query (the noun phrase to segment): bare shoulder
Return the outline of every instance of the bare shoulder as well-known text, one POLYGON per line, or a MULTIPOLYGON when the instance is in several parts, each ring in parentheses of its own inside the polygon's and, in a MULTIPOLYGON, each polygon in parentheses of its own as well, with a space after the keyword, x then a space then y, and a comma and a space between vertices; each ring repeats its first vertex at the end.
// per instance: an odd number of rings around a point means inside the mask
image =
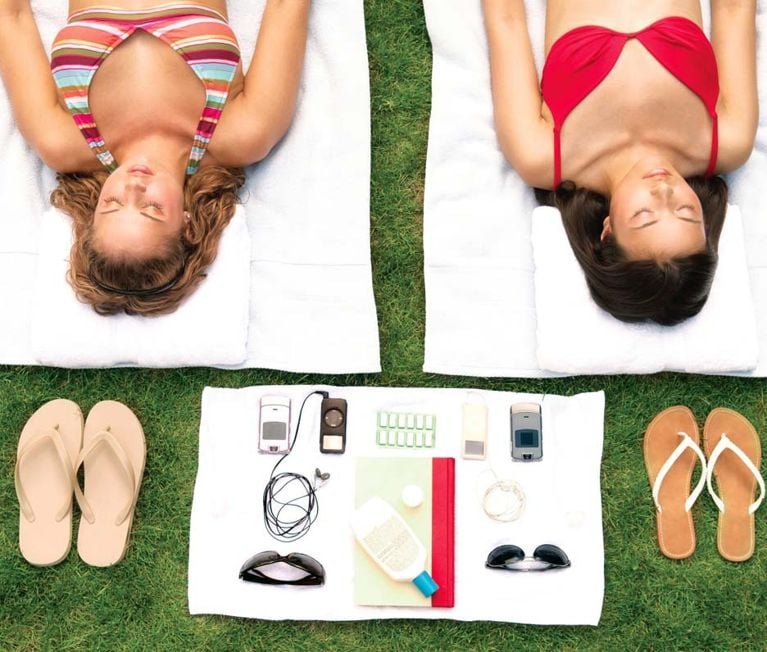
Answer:
POLYGON ((517 170, 518 174, 527 185, 533 188, 552 189, 553 179, 554 179, 553 158, 550 153, 541 151, 534 154, 524 163, 524 166, 517 170))
POLYGON ((45 115, 34 121, 35 127, 33 133, 27 134, 27 138, 33 148, 46 165, 57 172, 65 173, 98 171, 102 168, 98 160, 92 152, 85 139, 69 114, 62 106, 48 111, 45 115))
POLYGON ((231 167, 244 167, 258 162, 267 156, 270 150, 267 130, 258 115, 254 115, 251 106, 246 102, 244 93, 240 92, 235 97, 230 97, 226 104, 208 148, 211 155, 220 165, 231 167))
POLYGON ((552 126, 542 117, 525 132, 519 133, 513 138, 506 138, 499 132, 499 140, 501 148, 507 160, 526 184, 532 187, 545 188, 551 187, 554 174, 553 135, 552 126))
POLYGON ((752 153, 755 141, 757 122, 744 115, 740 111, 728 112, 726 108, 719 114, 718 125, 718 150, 716 172, 721 173, 728 173, 742 166, 748 159, 752 153))

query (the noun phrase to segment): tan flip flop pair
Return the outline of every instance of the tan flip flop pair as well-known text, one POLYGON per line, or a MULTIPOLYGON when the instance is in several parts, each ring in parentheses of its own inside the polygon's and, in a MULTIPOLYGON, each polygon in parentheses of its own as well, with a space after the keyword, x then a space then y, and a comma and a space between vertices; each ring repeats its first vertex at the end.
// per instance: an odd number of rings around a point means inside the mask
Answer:
POLYGON ((761 449, 758 435, 750 422, 735 411, 717 407, 709 415, 704 426, 703 439, 704 454, 695 417, 688 407, 676 406, 660 412, 649 425, 644 436, 644 458, 656 507, 658 543, 662 553, 671 559, 685 559, 694 553, 696 541, 691 509, 705 485, 720 511, 717 538, 719 552, 726 560, 738 562, 747 560, 754 553, 755 537, 754 513, 764 499, 765 485, 760 473, 761 449), (693 472, 698 460, 702 468, 700 477, 694 488, 690 490, 693 472), (718 494, 714 489, 712 480, 716 480, 718 494), (760 496, 754 498, 758 487, 760 496))
POLYGON ((82 512, 76 547, 82 560, 93 566, 112 566, 124 557, 145 463, 146 451, 144 434, 138 419, 128 407, 115 401, 102 401, 93 407, 85 421, 78 405, 68 400, 58 399, 46 403, 31 416, 20 435, 15 472, 15 484, 20 506, 19 544, 22 555, 30 563, 37 566, 49 566, 62 562, 71 548, 72 512, 73 491, 82 512), (83 469, 84 489, 80 488, 76 476, 81 465, 83 469))

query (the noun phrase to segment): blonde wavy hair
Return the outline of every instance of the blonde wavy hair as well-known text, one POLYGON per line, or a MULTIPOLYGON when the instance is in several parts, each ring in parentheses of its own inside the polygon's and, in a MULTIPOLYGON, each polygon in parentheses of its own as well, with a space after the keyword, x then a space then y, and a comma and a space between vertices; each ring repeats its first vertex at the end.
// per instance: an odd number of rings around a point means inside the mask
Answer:
POLYGON ((195 290, 205 276, 207 269, 215 259, 221 234, 233 215, 238 199, 238 192, 246 180, 243 168, 203 167, 186 179, 184 191, 184 208, 190 215, 178 237, 167 242, 161 251, 147 259, 108 258, 94 244, 93 220, 102 186, 109 175, 106 171, 57 175, 58 186, 51 194, 52 204, 73 218, 74 241, 71 250, 68 280, 80 301, 91 304, 97 313, 107 315, 122 312, 133 315, 153 316, 171 312, 195 290), (131 295, 107 288, 123 288, 140 291, 172 283, 171 288, 153 295, 131 295))

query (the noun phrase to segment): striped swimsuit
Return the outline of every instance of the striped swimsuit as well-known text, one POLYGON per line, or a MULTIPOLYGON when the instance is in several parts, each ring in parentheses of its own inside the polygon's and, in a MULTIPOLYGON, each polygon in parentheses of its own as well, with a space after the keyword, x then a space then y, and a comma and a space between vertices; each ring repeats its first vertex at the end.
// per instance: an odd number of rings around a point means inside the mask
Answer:
POLYGON ((89 87, 99 67, 106 57, 138 29, 142 29, 168 44, 187 62, 202 82, 206 93, 206 103, 196 131, 187 166, 187 175, 193 174, 198 168, 221 115, 240 59, 239 48, 235 36, 223 16, 217 11, 194 4, 165 4, 150 10, 127 10, 108 7, 95 7, 71 14, 68 23, 58 34, 53 44, 51 65, 54 78, 68 109, 92 151, 107 170, 114 171, 118 166, 104 142, 94 121, 89 104, 89 87))

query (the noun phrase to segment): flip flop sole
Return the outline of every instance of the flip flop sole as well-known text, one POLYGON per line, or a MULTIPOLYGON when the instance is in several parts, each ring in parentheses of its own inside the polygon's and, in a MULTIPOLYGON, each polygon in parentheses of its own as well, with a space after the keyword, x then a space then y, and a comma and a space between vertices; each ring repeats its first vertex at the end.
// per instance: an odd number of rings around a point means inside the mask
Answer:
MULTIPOLYGON (((718 459, 712 471, 716 484, 717 491, 725 506, 725 511, 719 513, 717 535, 717 546, 721 556, 729 561, 740 562, 749 559, 753 554, 755 546, 755 515, 747 513, 754 499, 757 486, 756 479, 732 451, 725 450, 718 459)), ((704 426, 704 449, 707 457, 710 457, 714 449, 724 434, 750 458, 758 469, 761 463, 761 449, 759 437, 753 425, 744 417, 737 412, 727 408, 716 408, 709 415, 704 426)))
POLYGON ((125 473, 114 453, 106 446, 98 446, 84 459, 84 495, 93 512, 94 520, 91 524, 84 516, 80 522, 77 544, 78 553, 83 561, 89 565, 101 567, 110 566, 122 560, 126 552, 133 518, 133 512, 121 523, 117 523, 120 514, 134 499, 142 480, 146 454, 145 437, 139 420, 127 406, 115 401, 102 401, 93 407, 86 420, 84 433, 83 450, 87 450, 93 440, 100 432, 107 431, 116 439, 132 469, 135 481, 135 488, 130 486, 125 473))
MULTIPOLYGON (((690 493, 691 481, 697 458, 692 450, 686 450, 675 463, 666 476, 660 488, 658 499, 662 509, 661 513, 656 510, 657 537, 660 550, 667 557, 673 559, 684 559, 693 554, 696 546, 696 538, 691 511, 685 511, 685 502, 690 493)), ((648 426, 644 438, 644 459, 651 488, 654 484, 662 466, 680 443, 678 432, 685 432, 698 444, 699 436, 696 420, 690 409, 684 406, 673 406, 659 413, 648 426)))
MULTIPOLYGON (((73 488, 69 477, 62 467, 62 462, 53 446, 41 443, 28 450, 19 468, 19 478, 35 518, 29 521, 21 510, 19 521, 19 546, 22 556, 31 564, 37 566, 50 566, 61 562, 68 554, 71 546, 72 524, 71 503, 69 513, 57 521, 62 509, 72 498, 73 488)), ((21 455, 27 446, 40 435, 53 430, 57 431, 66 450, 73 468, 79 453, 82 440, 83 424, 82 412, 77 404, 65 399, 56 399, 41 406, 26 422, 19 439, 17 455, 21 455)))

